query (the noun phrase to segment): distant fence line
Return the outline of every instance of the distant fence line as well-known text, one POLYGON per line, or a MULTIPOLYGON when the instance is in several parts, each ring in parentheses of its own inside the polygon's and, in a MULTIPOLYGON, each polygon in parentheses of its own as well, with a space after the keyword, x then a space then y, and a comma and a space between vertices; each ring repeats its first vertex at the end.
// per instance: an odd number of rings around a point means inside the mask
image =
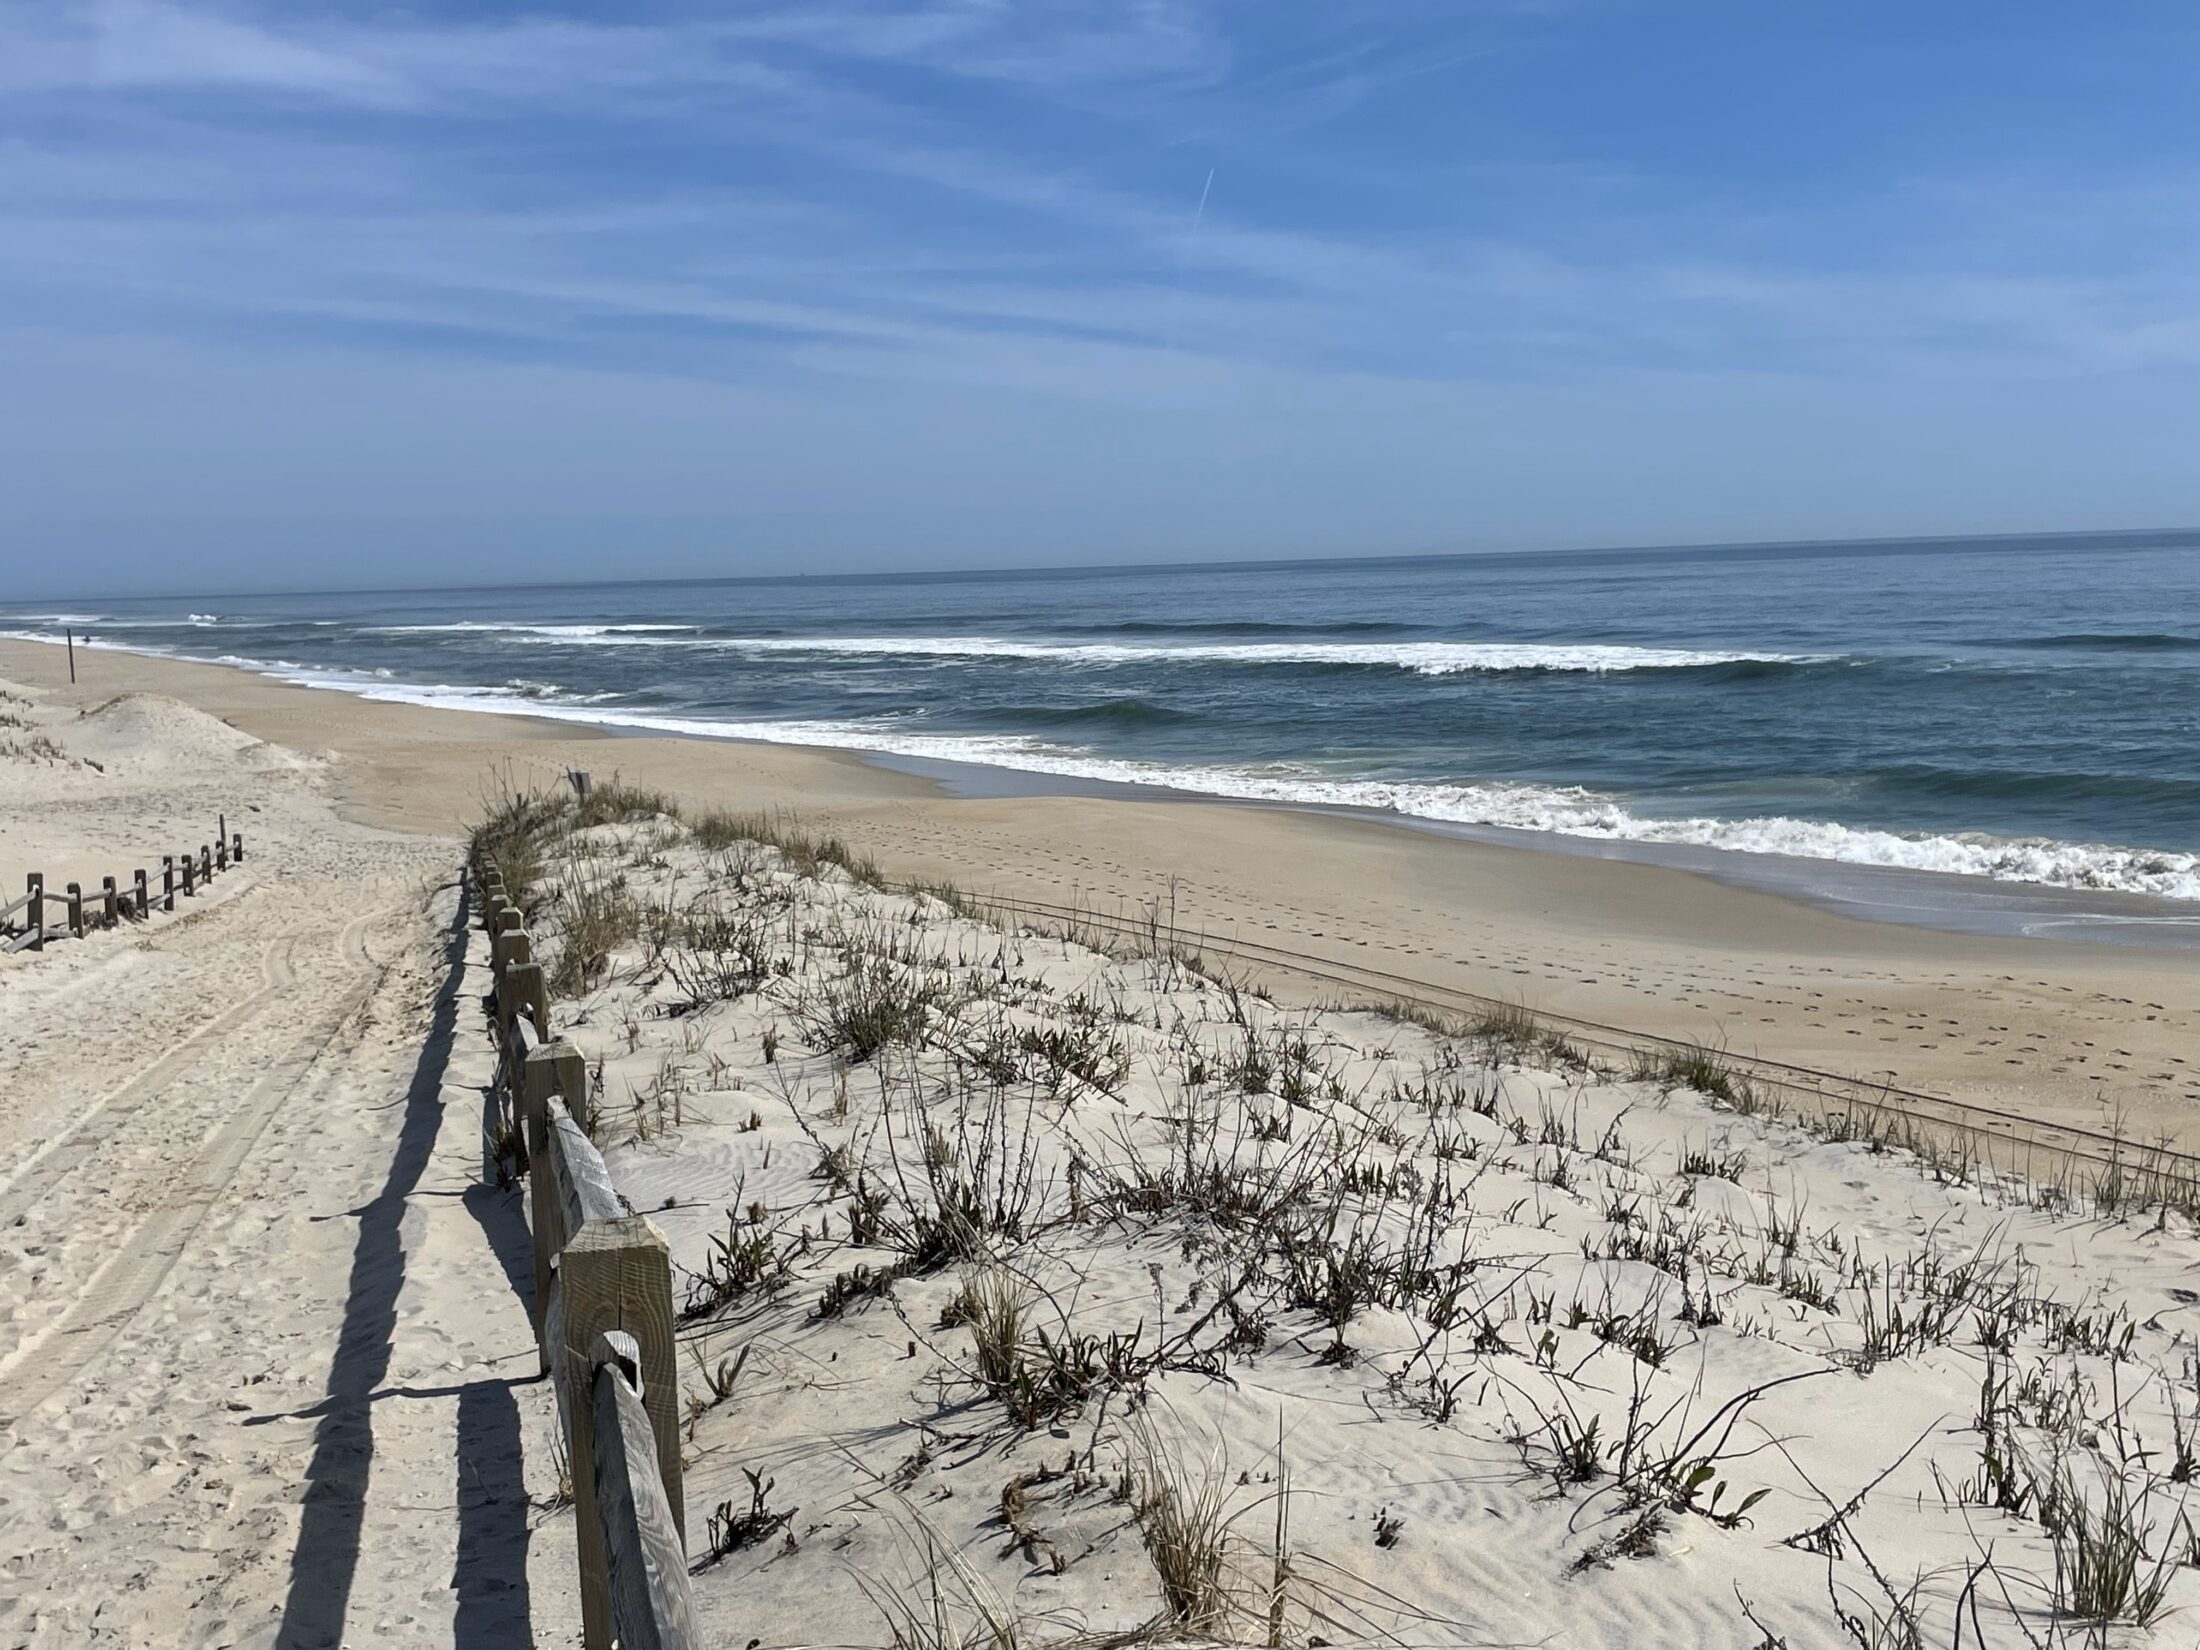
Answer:
POLYGON ((152 893, 146 868, 137 868, 130 884, 122 887, 113 875, 102 877, 100 888, 88 898, 79 883, 69 882, 62 893, 48 890, 43 872, 28 873, 25 894, 0 909, 0 951, 43 950, 49 939, 75 938, 128 921, 146 921, 155 905, 172 913, 179 890, 186 897, 195 897, 200 887, 245 858, 242 832, 230 833, 222 815, 214 842, 179 855, 163 855, 160 893, 152 893))
POLYGON ((489 936, 499 1059, 494 1096, 529 1187, 536 1327, 543 1371, 553 1379, 572 1482, 585 1650, 685 1650, 697 1644, 688 1580, 669 1251, 662 1234, 619 1195, 584 1123, 590 1114, 587 1061, 569 1042, 550 1038, 548 993, 523 917, 494 866, 477 860, 474 869, 483 926, 489 936))

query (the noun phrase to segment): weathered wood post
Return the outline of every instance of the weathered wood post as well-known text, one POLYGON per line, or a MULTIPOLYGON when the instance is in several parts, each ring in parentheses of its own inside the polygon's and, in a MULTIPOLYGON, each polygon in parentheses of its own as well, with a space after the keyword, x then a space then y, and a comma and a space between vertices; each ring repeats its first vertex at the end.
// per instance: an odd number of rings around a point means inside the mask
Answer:
POLYGON ((217 819, 216 851, 219 868, 226 869, 229 857, 228 848, 228 832, 225 814, 218 814, 217 819))
POLYGON ((641 1469, 656 1444, 646 1408, 647 1391, 640 1378, 641 1350, 635 1338, 622 1332, 606 1332, 591 1347, 596 1456, 593 1466, 599 1526, 604 1532, 610 1612, 620 1645, 631 1650, 698 1650, 702 1642, 695 1625, 683 1542, 674 1507, 654 1474, 641 1469))
POLYGON ((163 877, 163 910, 171 913, 175 910, 176 878, 175 859, 173 855, 162 855, 163 877))
POLYGON ((621 1329, 636 1342, 642 1400, 655 1442, 658 1468, 675 1526, 684 1541, 684 1503, 679 1443, 669 1256, 664 1238, 644 1216, 629 1217, 589 1222, 567 1240, 558 1259, 561 1335, 559 1376, 569 1393, 570 1453, 582 1598, 584 1642, 591 1650, 608 1650, 612 1643, 609 1584, 593 1467, 596 1459, 593 1350, 599 1335, 621 1329))
POLYGON ((547 1042, 549 1017, 543 971, 540 964, 530 961, 511 965, 498 974, 497 1005, 500 1036, 509 1037, 513 1020, 523 1005, 529 1009, 532 1022, 539 1038, 547 1042))
POLYGON ((200 876, 202 881, 211 880, 213 873, 211 850, 209 846, 203 844, 200 853, 200 876))
POLYGON ((182 880, 182 892, 187 897, 195 897, 196 871, 196 861, 193 855, 187 853, 181 856, 182 880))
POLYGON ((512 962, 532 962, 531 939, 524 927, 524 919, 519 911, 508 906, 501 909, 492 920, 490 934, 493 972, 500 978, 503 969, 512 962))
POLYGON ((27 874, 27 891, 29 898, 27 914, 31 934, 30 949, 43 950, 45 935, 44 882, 43 873, 33 872, 27 874))
POLYGON ((72 937, 81 939, 84 934, 81 885, 72 881, 66 886, 69 908, 69 927, 72 937))
POLYGON ((102 878, 102 889, 104 906, 103 917, 104 926, 112 928, 118 925, 119 919, 117 882, 111 874, 102 878))
MULTIPOLYGON (((548 1140, 549 1099, 561 1098, 572 1117, 584 1120, 588 1114, 588 1078, 585 1057, 570 1043, 562 1040, 540 1046, 529 1053, 521 1071, 517 1111, 528 1158, 534 1267, 534 1308, 538 1337, 544 1333, 553 1261, 564 1240, 563 1204, 548 1140)), ((547 1346, 543 1348, 542 1373, 550 1373, 551 1362, 547 1346)))
POLYGON ((137 868, 134 874, 134 907, 137 920, 144 921, 149 915, 148 874, 144 868, 137 868))
POLYGON ((231 859, 233 863, 242 863, 245 857, 241 832, 231 833, 231 859))

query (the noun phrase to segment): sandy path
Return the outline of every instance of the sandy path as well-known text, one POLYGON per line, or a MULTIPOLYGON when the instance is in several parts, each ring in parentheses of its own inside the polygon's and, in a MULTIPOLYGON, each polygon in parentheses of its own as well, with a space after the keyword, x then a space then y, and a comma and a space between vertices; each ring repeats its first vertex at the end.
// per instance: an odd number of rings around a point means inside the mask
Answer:
MULTIPOLYGON (((258 767, 201 774, 254 804, 254 854, 196 910, 0 966, 0 1137, 10 1149, 0 1206, 0 1641, 11 1644, 532 1645, 532 1605, 553 1625, 576 1619, 569 1599, 531 1595, 527 1559, 538 1498, 553 1484, 548 1395, 540 1386, 525 1305, 524 1228, 515 1199, 478 1184, 482 1042, 457 971, 465 940, 451 843, 344 825, 332 816, 317 774, 258 767)), ((122 819, 133 777, 121 763, 75 811, 122 819)), ((571 1561, 538 1555, 534 1568, 562 1578, 571 1561)))

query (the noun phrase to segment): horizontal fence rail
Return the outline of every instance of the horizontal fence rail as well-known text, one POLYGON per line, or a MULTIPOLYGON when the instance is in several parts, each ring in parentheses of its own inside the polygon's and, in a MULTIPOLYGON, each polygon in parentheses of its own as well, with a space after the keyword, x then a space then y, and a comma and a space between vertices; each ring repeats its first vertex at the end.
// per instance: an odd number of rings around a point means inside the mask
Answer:
POLYGON ((97 891, 87 895, 79 883, 69 882, 59 894, 48 888, 44 873, 28 873, 25 894, 0 909, 0 953, 43 950, 49 940, 84 937, 90 933, 148 919, 156 907, 165 912, 174 912, 180 870, 181 894, 195 898, 201 886, 245 859, 243 834, 228 832, 225 816, 219 820, 216 841, 180 855, 163 855, 160 893, 152 893, 146 868, 137 868, 127 886, 119 884, 115 876, 104 876, 97 891))
MULTIPOLYGON (((2033 1180, 2053 1180, 2058 1165, 2075 1165, 2096 1173, 2121 1174, 2161 1190, 2200 1188, 2200 1155, 2162 1143, 2143 1143, 2100 1129, 2033 1119, 2013 1111, 1781 1060, 1714 1049, 1715 1061, 1822 1118, 1857 1114, 1942 1132, 1967 1142, 1988 1168, 2033 1180)), ((1030 898, 986 895, 977 902, 989 912, 1074 934, 1082 927, 1109 939, 1225 958, 1364 994, 1370 1006, 1401 1005, 1456 1019, 1520 1014, 1524 1004, 1340 959, 1295 951, 1263 941, 1186 929, 1149 911, 1111 913, 1030 898)), ((1639 1054, 1685 1056, 1701 1052, 1703 1045, 1554 1011, 1533 1009, 1533 1019, 1580 1047, 1630 1059, 1639 1054)))
POLYGON ((620 1195, 586 1127, 592 1111, 587 1061, 570 1043, 550 1038, 548 992, 521 910, 512 902, 495 867, 474 866, 492 966, 500 1172, 524 1174, 532 1238, 535 1316, 542 1371, 553 1381, 570 1468, 586 1650, 683 1650, 696 1643, 688 1577, 669 1250, 661 1233, 620 1195))

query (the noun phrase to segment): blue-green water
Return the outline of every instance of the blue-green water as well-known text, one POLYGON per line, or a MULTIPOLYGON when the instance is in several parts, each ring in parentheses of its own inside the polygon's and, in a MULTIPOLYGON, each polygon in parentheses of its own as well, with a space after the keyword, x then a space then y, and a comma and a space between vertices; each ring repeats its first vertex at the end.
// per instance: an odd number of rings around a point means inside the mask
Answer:
POLYGON ((2021 881, 2200 897, 2200 533, 1988 541, 1644 551, 1063 572, 742 581, 0 606, 0 629, 41 634, 66 621, 110 645, 242 663, 300 681, 388 698, 949 759, 1236 796, 1376 807, 1423 819, 1963 872, 2021 881))

